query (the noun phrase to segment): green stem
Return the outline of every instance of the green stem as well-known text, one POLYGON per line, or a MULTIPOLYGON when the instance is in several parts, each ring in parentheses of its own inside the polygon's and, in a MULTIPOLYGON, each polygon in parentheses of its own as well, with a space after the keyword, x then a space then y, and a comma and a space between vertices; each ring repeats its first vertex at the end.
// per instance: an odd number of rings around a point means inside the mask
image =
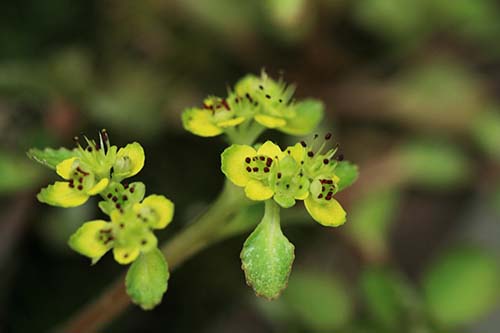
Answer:
MULTIPOLYGON (((221 239, 218 230, 224 227, 240 209, 250 204, 240 189, 226 181, 224 188, 214 203, 199 219, 162 246, 161 249, 167 260, 172 271, 192 256, 214 242, 221 239)), ((126 293, 124 279, 124 273, 95 300, 84 307, 73 316, 70 320, 56 330, 62 332, 83 333, 96 332, 108 324, 123 312, 131 302, 126 293)))

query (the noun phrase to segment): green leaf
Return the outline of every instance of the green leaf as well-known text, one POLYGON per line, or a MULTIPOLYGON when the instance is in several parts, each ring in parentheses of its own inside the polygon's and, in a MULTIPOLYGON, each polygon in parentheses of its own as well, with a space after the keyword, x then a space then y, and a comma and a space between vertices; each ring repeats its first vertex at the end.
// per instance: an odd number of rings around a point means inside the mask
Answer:
POLYGON ((472 133, 476 141, 482 150, 486 153, 493 159, 500 162, 500 116, 498 112, 485 112, 485 113, 478 115, 472 127, 472 133))
POLYGON ((435 188, 445 188, 460 185, 469 179, 471 175, 471 164, 462 151, 453 145, 442 142, 424 141, 422 142, 414 142, 404 146, 400 154, 400 169, 407 173, 410 180, 415 183, 435 188))
POLYGON ((289 287, 283 297, 286 302, 295 315, 312 331, 323 332, 336 330, 347 324, 353 315, 353 305, 344 283, 334 276, 328 274, 316 272, 296 272, 290 279, 289 287))
POLYGON ((43 165, 55 170, 57 165, 61 162, 69 158, 73 157, 76 153, 75 151, 64 148, 55 149, 51 148, 46 148, 43 150, 35 148, 31 148, 27 153, 28 157, 37 162, 43 165))
POLYGON ((245 277, 248 285, 252 287, 257 295, 264 297, 270 300, 277 298, 286 287, 294 258, 294 247, 282 233, 280 225, 279 206, 272 200, 266 200, 266 212, 261 222, 248 238, 245 242, 241 253, 242 267, 245 273, 245 277))
POLYGON ((350 186, 358 179, 359 173, 358 166, 347 161, 340 161, 337 165, 335 169, 335 173, 340 179, 337 185, 339 192, 346 188, 350 186))
POLYGON ((0 193, 8 193, 28 188, 34 185, 40 180, 42 175, 40 171, 36 168, 28 161, 20 156, 14 155, 10 153, 0 151, 0 193))
POLYGON ((317 100, 311 99, 307 99, 303 101, 296 104, 295 107, 296 116, 291 119, 287 119, 287 124, 278 130, 291 135, 301 136, 310 134, 319 124, 323 117, 323 113, 324 107, 323 103, 317 100))
POLYGON ((424 293, 429 313, 442 325, 450 328, 474 322, 478 320, 492 310, 498 302, 500 294, 500 269, 498 259, 478 249, 457 249, 444 255, 430 267, 423 280, 424 293))
POLYGON ((363 196, 354 202, 351 210, 350 221, 346 226, 348 232, 350 236, 359 246, 365 253, 365 255, 377 261, 387 255, 388 247, 388 239, 389 229, 397 210, 399 202, 399 192, 391 191, 378 192, 363 196))
POLYGON ((159 249, 156 248, 150 252, 141 254, 134 262, 129 269, 126 278, 126 285, 127 293, 131 298, 133 302, 139 305, 145 310, 149 310, 153 308, 161 302, 163 295, 167 289, 169 276, 168 265, 162 253, 159 249))
POLYGON ((377 268, 371 268, 362 272, 360 279, 360 288, 365 305, 372 319, 379 325, 392 332, 402 325, 401 320, 404 315, 404 310, 402 304, 403 301, 395 287, 401 283, 396 275, 386 270, 377 268))

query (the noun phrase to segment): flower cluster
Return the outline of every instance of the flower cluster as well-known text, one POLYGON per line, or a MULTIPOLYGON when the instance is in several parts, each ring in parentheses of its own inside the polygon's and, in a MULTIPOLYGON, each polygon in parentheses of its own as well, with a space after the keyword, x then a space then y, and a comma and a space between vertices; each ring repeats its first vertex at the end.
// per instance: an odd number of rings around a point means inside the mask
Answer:
POLYGON ((323 114, 323 104, 317 100, 309 99, 299 102, 294 101, 293 96, 295 88, 280 80, 276 81, 271 78, 263 71, 260 76, 250 75, 246 76, 236 83, 234 89, 229 91, 226 98, 211 96, 206 99, 201 107, 191 108, 184 111, 182 118, 185 129, 199 136, 208 137, 216 136, 225 133, 231 137, 245 136, 249 133, 258 135, 266 128, 276 129, 291 135, 305 135, 311 132, 319 123, 323 114))
POLYGON ((294 206, 297 200, 303 200, 307 210, 314 220, 325 226, 338 226, 344 223, 346 219, 346 213, 338 201, 333 198, 335 194, 353 182, 357 174, 357 168, 348 162, 344 162, 342 154, 338 154, 338 146, 326 150, 327 143, 331 138, 331 134, 326 134, 322 143, 316 144, 318 136, 314 136, 313 145, 309 147, 304 140, 282 151, 279 147, 269 140, 256 149, 250 146, 233 144, 222 153, 222 170, 229 180, 237 186, 244 187, 246 196, 253 200, 265 200, 272 199, 283 208, 288 208, 294 206))
POLYGON ((142 182, 122 183, 124 179, 134 176, 143 168, 145 159, 144 150, 139 143, 135 142, 119 149, 115 146, 111 145, 107 134, 105 130, 100 133, 98 142, 85 137, 86 147, 81 145, 76 137, 77 148, 69 152, 67 156, 55 165, 56 173, 65 180, 58 181, 41 190, 37 197, 41 202, 60 207, 74 207, 84 204, 90 196, 99 195, 104 199, 99 202, 99 208, 110 217, 110 221, 96 220, 84 223, 71 237, 69 241, 70 247, 81 254, 91 258, 93 263, 97 262, 108 250, 113 249, 114 259, 121 264, 127 264, 133 262, 140 254, 149 252, 157 247, 157 240, 152 230, 165 228, 173 218, 174 206, 172 202, 163 196, 157 195, 151 195, 145 198, 145 186, 142 182))

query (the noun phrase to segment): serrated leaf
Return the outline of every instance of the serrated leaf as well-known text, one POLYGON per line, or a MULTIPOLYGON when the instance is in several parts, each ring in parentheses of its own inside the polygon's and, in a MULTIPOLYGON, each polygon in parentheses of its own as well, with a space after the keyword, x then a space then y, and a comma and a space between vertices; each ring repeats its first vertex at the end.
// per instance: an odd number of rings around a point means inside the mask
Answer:
POLYGON ((28 157, 37 162, 43 165, 55 170, 56 166, 61 162, 76 155, 76 152, 73 150, 69 150, 65 148, 54 149, 52 148, 46 148, 42 150, 35 148, 31 148, 27 153, 28 157))
POLYGON ((286 287, 294 258, 294 247, 283 234, 281 230, 279 216, 279 207, 271 200, 266 201, 266 214, 260 223, 245 242, 241 253, 242 267, 245 273, 245 277, 248 285, 252 287, 257 295, 264 297, 270 300, 277 298, 286 287))
POLYGON ((340 179, 337 185, 338 187, 338 191, 341 191, 346 188, 350 186, 358 179, 359 173, 358 166, 347 161, 342 161, 337 164, 335 169, 335 173, 340 179))
POLYGON ((461 249, 453 251, 438 259, 423 278, 424 294, 428 310, 432 317, 443 326, 451 328, 470 323, 476 321, 493 309, 498 302, 500 294, 500 270, 498 258, 477 249, 461 249))
POLYGON ((126 283, 127 294, 131 297, 132 301, 140 306, 145 310, 149 310, 153 308, 161 302, 163 295, 167 289, 169 276, 168 265, 162 253, 159 249, 155 249, 147 253, 140 255, 134 262, 128 270, 125 283, 126 283))

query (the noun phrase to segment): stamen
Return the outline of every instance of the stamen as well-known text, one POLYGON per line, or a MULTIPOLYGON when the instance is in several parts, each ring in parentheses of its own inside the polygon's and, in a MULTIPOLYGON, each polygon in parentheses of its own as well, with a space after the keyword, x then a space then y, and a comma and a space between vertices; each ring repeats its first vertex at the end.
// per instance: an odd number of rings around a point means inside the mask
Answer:
POLYGON ((300 143, 304 148, 308 146, 307 145, 305 141, 301 141, 300 143))

